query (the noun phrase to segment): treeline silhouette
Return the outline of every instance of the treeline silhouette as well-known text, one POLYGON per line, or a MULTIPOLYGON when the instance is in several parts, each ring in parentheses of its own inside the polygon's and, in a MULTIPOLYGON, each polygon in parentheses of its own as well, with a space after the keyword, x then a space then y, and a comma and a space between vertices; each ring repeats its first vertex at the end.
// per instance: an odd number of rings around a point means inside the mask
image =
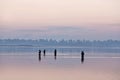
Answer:
POLYGON ((57 41, 57 40, 50 39, 46 39, 32 40, 18 39, 0 39, 0 46, 10 45, 25 46, 43 46, 41 47, 48 46, 63 46, 78 47, 120 47, 120 41, 118 40, 107 40, 103 41, 97 40, 89 41, 91 40, 63 40, 65 39, 61 40, 57 41))

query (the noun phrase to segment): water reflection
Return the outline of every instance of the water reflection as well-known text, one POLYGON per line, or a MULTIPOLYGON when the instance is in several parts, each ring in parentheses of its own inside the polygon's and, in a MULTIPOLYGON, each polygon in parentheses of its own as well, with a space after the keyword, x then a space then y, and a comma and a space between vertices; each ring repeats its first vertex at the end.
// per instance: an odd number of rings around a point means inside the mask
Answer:
POLYGON ((40 62, 41 60, 41 53, 39 53, 39 58, 38 58, 40 62))
MULTIPOLYGON (((63 63, 69 60, 69 61, 74 61, 74 60, 77 60, 77 62, 81 62, 83 64, 84 63, 84 58, 83 55, 77 55, 77 56, 76 55, 55 55, 55 54, 54 55, 46 55, 46 57, 42 56, 41 53, 38 54, 38 61, 41 61, 42 60, 43 63, 45 61, 45 62, 48 61, 49 63, 50 61, 55 60, 56 61, 57 60, 57 62, 62 61, 63 63), (42 57, 44 57, 43 60, 42 57), (49 61, 48 61, 49 60, 49 61)), ((82 54, 82 53, 81 53, 82 54)), ((53 61, 54 62, 54 61, 53 61)))
POLYGON ((54 60, 57 60, 57 56, 54 56, 54 60))

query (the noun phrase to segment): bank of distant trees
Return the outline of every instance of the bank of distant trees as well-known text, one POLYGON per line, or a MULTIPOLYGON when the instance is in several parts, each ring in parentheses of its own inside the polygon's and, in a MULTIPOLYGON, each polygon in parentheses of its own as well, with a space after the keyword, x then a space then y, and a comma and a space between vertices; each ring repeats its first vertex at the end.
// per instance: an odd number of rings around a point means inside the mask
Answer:
POLYGON ((73 47, 71 46, 80 47, 120 47, 120 41, 118 40, 107 40, 103 41, 97 40, 89 41, 91 40, 59 40, 59 41, 51 39, 45 39, 35 40, 31 40, 17 39, 0 39, 0 43, 1 47, 3 45, 12 45, 27 46, 69 46, 73 47))

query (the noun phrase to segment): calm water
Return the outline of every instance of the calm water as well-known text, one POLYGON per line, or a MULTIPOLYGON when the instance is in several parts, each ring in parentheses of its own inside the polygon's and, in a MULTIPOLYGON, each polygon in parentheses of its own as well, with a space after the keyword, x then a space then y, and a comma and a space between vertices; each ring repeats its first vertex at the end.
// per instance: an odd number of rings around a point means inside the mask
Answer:
POLYGON ((30 64, 35 66, 40 64, 50 66, 60 66, 64 67, 69 65, 70 66, 68 67, 73 66, 81 65, 81 51, 83 51, 85 52, 85 56, 84 65, 90 63, 98 62, 103 63, 107 63, 108 61, 108 63, 112 61, 116 62, 114 63, 118 62, 119 65, 120 57, 120 48, 96 48, 88 47, 90 48, 84 47, 85 48, 79 47, 43 47, 27 46, 0 46, 0 64, 2 65, 6 64, 7 66, 7 64, 11 65, 15 64, 20 65, 24 64, 25 66, 25 64, 30 65, 30 64), (54 49, 57 49, 57 56, 55 59, 54 54, 54 49), (41 53, 41 58, 39 58, 38 53, 39 50, 43 51, 41 53), (43 52, 44 48, 46 51, 46 56, 43 56, 43 52))
POLYGON ((25 80, 81 80, 79 79, 86 80, 120 80, 120 76, 119 78, 120 72, 120 48, 90 48, 66 47, 55 47, 57 48, 51 47, 42 47, 24 46, 0 46, 0 80, 16 80, 20 79, 25 80), (45 49, 46 49, 46 56, 43 56, 43 52, 41 54, 41 59, 39 59, 38 55, 38 51, 39 49, 43 51, 45 49), (83 63, 82 64, 80 54, 83 49, 85 52, 85 58, 83 63), (57 56, 56 59, 53 55, 54 49, 57 49, 57 56))
POLYGON ((40 49, 41 50, 45 49, 49 52, 53 52, 54 49, 57 49, 60 53, 64 53, 68 52, 69 53, 74 53, 72 52, 78 53, 82 51, 80 50, 85 50, 83 51, 91 53, 97 53, 95 52, 100 53, 120 53, 120 47, 111 47, 113 48, 109 47, 104 48, 106 47, 102 48, 104 47, 83 47, 85 48, 81 47, 44 47, 30 46, 0 46, 0 53, 6 52, 11 53, 18 52, 16 53, 21 52, 36 52, 40 49))

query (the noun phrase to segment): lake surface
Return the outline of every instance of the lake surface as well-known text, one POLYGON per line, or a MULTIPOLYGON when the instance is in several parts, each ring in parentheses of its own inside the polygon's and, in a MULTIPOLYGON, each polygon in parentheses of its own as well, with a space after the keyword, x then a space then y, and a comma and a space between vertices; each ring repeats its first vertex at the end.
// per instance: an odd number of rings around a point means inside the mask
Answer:
POLYGON ((120 80, 120 48, 92 48, 83 47, 85 48, 79 47, 44 47, 26 46, 0 46, 0 80, 120 80), (43 51, 45 48, 46 52, 46 56, 43 56, 43 52, 42 52, 41 53, 41 59, 39 59, 38 52, 39 48, 42 51, 43 51), (85 57, 84 62, 81 62, 81 51, 84 51, 85 53, 85 57), (57 49, 57 56, 55 59, 54 54, 54 49, 57 49))

